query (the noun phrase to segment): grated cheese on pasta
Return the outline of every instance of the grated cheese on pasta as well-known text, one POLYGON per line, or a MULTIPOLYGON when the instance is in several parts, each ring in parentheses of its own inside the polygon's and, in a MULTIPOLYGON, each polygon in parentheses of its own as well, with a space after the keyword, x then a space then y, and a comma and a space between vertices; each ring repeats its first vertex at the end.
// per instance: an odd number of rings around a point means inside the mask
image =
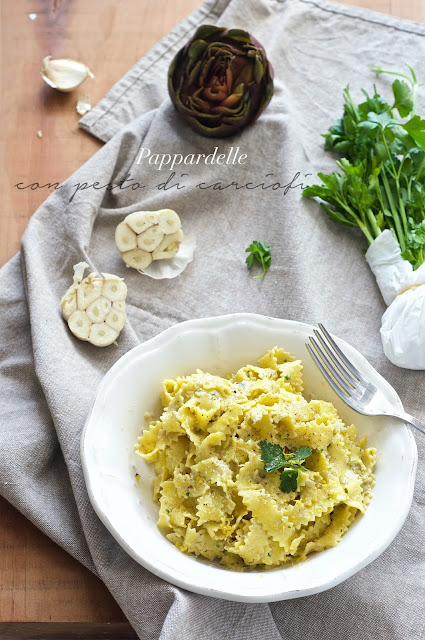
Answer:
POLYGON ((366 440, 359 441, 355 427, 345 425, 331 403, 318 400, 307 401, 303 396, 302 364, 280 348, 276 347, 259 359, 258 366, 247 365, 226 379, 197 370, 193 375, 163 381, 161 397, 164 411, 159 419, 152 421, 138 440, 135 451, 155 467, 156 476, 153 483, 153 496, 160 504, 158 525, 167 537, 180 551, 220 563, 230 569, 242 570, 249 567, 264 568, 282 565, 297 560, 304 560, 309 553, 336 546, 359 512, 363 513, 371 500, 374 481, 375 449, 366 447, 366 440), (314 451, 304 464, 308 471, 300 470, 298 490, 286 494, 280 487, 279 473, 265 473, 259 444, 261 440, 279 444, 287 453, 305 445, 314 451))

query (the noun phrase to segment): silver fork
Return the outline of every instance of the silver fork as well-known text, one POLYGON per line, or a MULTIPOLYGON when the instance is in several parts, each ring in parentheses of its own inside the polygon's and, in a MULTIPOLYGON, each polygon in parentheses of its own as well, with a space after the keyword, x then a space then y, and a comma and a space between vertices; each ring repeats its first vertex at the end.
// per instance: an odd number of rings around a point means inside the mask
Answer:
POLYGON ((315 337, 310 337, 310 344, 306 343, 306 347, 314 361, 327 381, 336 393, 346 404, 359 413, 372 416, 379 415, 385 415, 399 418, 425 433, 425 424, 418 419, 395 407, 374 384, 367 380, 344 354, 322 324, 318 324, 321 332, 314 330, 315 337))

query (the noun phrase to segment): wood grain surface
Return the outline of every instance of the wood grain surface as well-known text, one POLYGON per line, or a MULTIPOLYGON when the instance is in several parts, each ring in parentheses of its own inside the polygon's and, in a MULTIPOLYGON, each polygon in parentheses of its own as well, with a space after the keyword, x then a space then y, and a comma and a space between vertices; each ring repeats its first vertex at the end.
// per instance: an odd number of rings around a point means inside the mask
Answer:
MULTIPOLYGON (((75 107, 79 93, 87 93, 94 105, 127 70, 177 23, 200 4, 198 0, 11 0, 2 0, 0 4, 2 61, 1 148, 2 171, 0 175, 2 202, 0 209, 0 266, 18 251, 21 237, 29 218, 49 194, 40 190, 19 191, 12 186, 19 182, 62 182, 82 164, 100 147, 100 143, 78 129, 78 116, 75 107), (41 59, 49 54, 55 57, 71 57, 85 62, 95 74, 95 79, 86 81, 81 92, 61 94, 44 85, 40 77, 41 59), (34 21, 28 14, 37 14, 34 21)), ((0 498, 0 639, 34 638, 136 638, 120 609, 102 583, 46 537, 5 501, 0 498)), ((425 22, 425 0, 344 0, 343 4, 351 4, 425 22)))

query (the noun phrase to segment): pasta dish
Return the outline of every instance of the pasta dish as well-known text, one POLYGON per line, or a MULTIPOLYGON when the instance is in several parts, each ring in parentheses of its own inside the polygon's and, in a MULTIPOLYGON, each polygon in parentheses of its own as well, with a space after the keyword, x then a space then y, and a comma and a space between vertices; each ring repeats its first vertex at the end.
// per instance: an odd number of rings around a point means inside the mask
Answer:
POLYGON ((135 451, 154 466, 153 496, 159 505, 158 526, 170 542, 183 552, 208 560, 215 560, 231 570, 242 570, 251 567, 262 569, 305 559, 307 554, 337 545, 358 514, 365 511, 372 497, 376 450, 366 446, 366 439, 359 440, 354 426, 345 425, 331 403, 315 399, 308 401, 303 397, 302 363, 280 348, 276 347, 259 359, 258 365, 247 365, 225 378, 198 370, 191 375, 163 381, 161 397, 163 411, 159 419, 151 421, 138 440, 135 451))

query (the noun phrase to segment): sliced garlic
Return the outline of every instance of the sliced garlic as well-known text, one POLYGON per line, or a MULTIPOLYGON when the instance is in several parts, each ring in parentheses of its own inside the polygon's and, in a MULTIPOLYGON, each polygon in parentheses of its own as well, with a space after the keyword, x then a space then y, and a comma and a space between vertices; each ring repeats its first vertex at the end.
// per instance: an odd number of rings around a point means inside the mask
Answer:
POLYGON ((119 332, 120 332, 123 327, 125 323, 125 319, 126 317, 124 313, 113 308, 109 313, 104 322, 110 327, 119 332))
POLYGON ((117 227, 115 233, 115 239, 116 245, 121 252, 128 251, 137 247, 137 235, 125 222, 121 222, 117 227))
MULTIPOLYGON (((170 259, 174 258, 177 254, 184 236, 181 227, 181 222, 177 213, 170 209, 164 209, 157 211, 140 211, 131 213, 117 226, 115 234, 116 244, 126 265, 143 272, 149 267, 152 261, 170 259)), ((183 265, 185 261, 180 264, 180 269, 183 265)))
POLYGON ((88 67, 83 63, 70 59, 60 59, 52 60, 50 55, 43 59, 43 64, 41 73, 42 77, 47 84, 53 88, 63 92, 68 92, 72 91, 76 88, 88 77, 94 78, 94 76, 88 67))
POLYGON ((94 345, 100 347, 107 346, 115 342, 125 323, 126 316, 125 309, 125 300, 127 293, 127 287, 121 278, 111 274, 105 274, 105 278, 98 277, 96 273, 92 273, 83 280, 84 270, 88 267, 87 263, 80 263, 74 266, 74 273, 73 284, 64 295, 61 301, 62 314, 73 334, 81 340, 88 341, 94 345))
POLYGON ((139 269, 144 270, 152 261, 152 254, 141 249, 138 248, 122 253, 121 254, 122 258, 127 266, 135 269, 139 269))
POLYGON ((65 320, 67 320, 73 312, 77 310, 77 293, 74 288, 66 293, 62 299, 61 303, 62 313, 65 320))
POLYGON ((136 234, 139 234, 155 224, 156 224, 157 220, 156 216, 154 212, 134 212, 126 217, 124 221, 136 234))
POLYGON ((108 346, 116 341, 120 333, 104 323, 96 323, 91 325, 89 337, 89 341, 96 346, 105 347, 103 346, 108 346))
POLYGON ((157 224, 151 227, 142 233, 137 236, 137 244, 139 248, 144 250, 150 252, 154 251, 164 238, 164 233, 157 224))
POLYGON ((103 282, 103 290, 102 292, 103 296, 107 298, 113 302, 125 300, 127 292, 127 287, 123 281, 117 278, 115 279, 105 279, 103 282))
POLYGON ((103 287, 103 283, 101 279, 93 280, 88 278, 80 284, 77 290, 77 305, 79 309, 84 310, 94 301, 101 296, 103 287))
POLYGON ((122 312, 125 312, 125 302, 120 301, 116 301, 112 303, 112 308, 122 312))
POLYGON ((165 209, 157 212, 158 218, 158 224, 160 228, 165 234, 169 234, 174 233, 181 228, 181 222, 179 217, 177 213, 170 209, 165 209))
POLYGON ((92 323, 97 323, 105 321, 106 317, 110 311, 112 305, 111 301, 101 295, 100 297, 89 305, 86 310, 86 314, 92 323))
POLYGON ((80 310, 75 310, 71 315, 68 320, 68 324, 70 329, 74 335, 78 338, 82 340, 87 340, 89 335, 91 326, 92 324, 89 319, 86 313, 80 310))
POLYGON ((165 235, 162 241, 159 245, 153 252, 153 260, 167 259, 174 257, 177 253, 179 249, 181 243, 183 239, 183 232, 180 230, 175 233, 169 235, 165 235))

